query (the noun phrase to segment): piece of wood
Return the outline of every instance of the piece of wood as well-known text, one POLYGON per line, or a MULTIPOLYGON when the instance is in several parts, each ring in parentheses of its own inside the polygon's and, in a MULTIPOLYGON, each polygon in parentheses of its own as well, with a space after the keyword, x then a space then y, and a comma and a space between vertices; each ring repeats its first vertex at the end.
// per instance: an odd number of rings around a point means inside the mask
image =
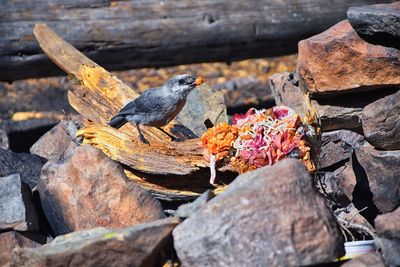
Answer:
POLYGON ((231 61, 248 58, 272 56, 297 52, 297 42, 324 30, 345 18, 348 7, 368 4, 396 2, 392 0, 356 0, 352 1, 342 0, 329 1, 311 0, 265 0, 257 1, 223 0, 187 1, 176 0, 164 1, 135 0, 125 1, 99 0, 71 1, 63 0, 37 1, 24 1, 11 0, 2 2, 0 13, 0 80, 9 81, 31 77, 42 77, 62 74, 48 59, 42 52, 32 36, 32 28, 36 22, 44 22, 64 36, 66 40, 97 62, 111 70, 164 66, 202 62, 231 61))
MULTIPOLYGON (((68 74, 77 80, 81 85, 73 92, 69 91, 68 96, 69 102, 73 108, 81 114, 88 120, 95 123, 107 124, 111 117, 128 102, 139 96, 139 94, 113 75, 88 58, 74 47, 60 37, 45 24, 37 24, 34 28, 33 32, 38 41, 40 46, 50 59, 68 74)), ((150 127, 144 127, 143 133, 149 141, 160 140, 169 140, 169 137, 160 130, 150 127)), ((136 128, 129 124, 127 124, 121 128, 122 131, 136 134, 136 128)), ((170 128, 178 123, 172 122, 170 128)), ((177 138, 182 137, 178 133, 177 138)))
MULTIPOLYGON (((110 118, 121 108, 123 104, 138 96, 136 92, 106 70, 87 58, 80 52, 56 34, 45 24, 37 24, 34 29, 34 34, 43 50, 54 62, 81 84, 73 92, 69 91, 68 96, 71 106, 85 118, 84 127, 79 130, 77 135, 83 138, 83 143, 90 144, 100 149, 111 158, 123 164, 128 177, 153 192, 157 196, 166 200, 186 200, 194 197, 211 187, 208 182, 209 174, 207 169, 208 163, 203 157, 199 138, 192 139, 181 142, 172 142, 168 136, 158 129, 151 127, 143 127, 142 132, 150 142, 150 145, 144 144, 138 139, 136 129, 128 123, 120 129, 115 129, 107 125, 110 118)), ((166 129, 178 138, 187 139, 187 128, 173 120, 166 129)), ((221 180, 221 184, 213 189, 218 190, 223 187, 227 180, 221 180)), ((232 174, 228 179, 232 179, 232 174)))

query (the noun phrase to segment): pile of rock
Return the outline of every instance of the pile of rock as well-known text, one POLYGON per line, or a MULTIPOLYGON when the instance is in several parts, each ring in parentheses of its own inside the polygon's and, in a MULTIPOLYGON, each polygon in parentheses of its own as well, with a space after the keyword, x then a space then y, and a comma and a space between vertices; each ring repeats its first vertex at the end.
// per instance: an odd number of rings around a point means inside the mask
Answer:
MULTIPOLYGON (((22 266, 158 266, 179 262, 184 266, 286 266, 313 265, 332 262, 344 255, 344 242, 346 238, 374 238, 382 254, 373 254, 348 262, 346 266, 383 266, 382 255, 387 265, 400 265, 399 249, 400 239, 400 178, 398 172, 400 165, 400 124, 397 118, 400 113, 400 52, 396 47, 378 45, 373 40, 382 36, 378 28, 383 23, 369 24, 361 23, 368 11, 379 21, 383 21, 380 16, 399 17, 400 3, 389 5, 349 9, 349 20, 340 23, 323 33, 300 42, 297 72, 277 74, 271 77, 270 84, 274 91, 276 103, 290 106, 301 114, 309 103, 302 101, 310 95, 312 104, 320 114, 323 133, 318 157, 319 171, 316 177, 310 175, 302 164, 294 159, 285 159, 272 166, 267 166, 239 176, 219 196, 207 191, 192 203, 180 206, 173 215, 167 218, 159 200, 135 183, 127 178, 121 165, 90 145, 83 145, 75 137, 80 121, 64 120, 44 135, 31 147, 30 154, 13 153, 4 146, 0 148, 0 248, 0 265, 22 266)), ((385 39, 398 38, 392 30, 385 32, 385 39)))
POLYGON ((296 73, 285 73, 272 76, 270 82, 277 103, 287 105, 301 112, 306 106, 303 101, 306 94, 310 96, 313 104, 320 116, 323 133, 320 153, 318 157, 320 186, 330 201, 332 208, 339 210, 346 208, 355 214, 360 212, 371 224, 362 223, 372 230, 375 223, 377 243, 387 264, 395 266, 400 264, 400 249, 398 235, 400 228, 397 220, 387 221, 382 218, 399 218, 397 210, 400 204, 400 119, 400 51, 398 46, 400 33, 400 2, 392 4, 350 8, 348 12, 348 19, 339 23, 322 33, 300 42, 297 69, 296 73))

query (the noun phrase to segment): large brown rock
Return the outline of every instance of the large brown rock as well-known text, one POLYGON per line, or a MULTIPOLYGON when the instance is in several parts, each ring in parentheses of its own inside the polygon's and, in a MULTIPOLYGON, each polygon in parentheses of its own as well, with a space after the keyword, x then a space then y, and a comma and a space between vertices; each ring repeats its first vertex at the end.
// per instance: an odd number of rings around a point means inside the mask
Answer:
POLYGON ((379 248, 383 257, 385 261, 388 266, 400 266, 400 207, 392 212, 386 214, 380 215, 375 219, 376 235, 375 239, 377 247, 379 248))
POLYGON ((150 222, 164 217, 161 204, 146 191, 133 182, 127 179, 120 165, 106 156, 103 152, 88 145, 83 145, 75 150, 71 157, 58 162, 50 161, 43 167, 41 179, 38 186, 44 211, 53 229, 57 235, 64 234, 69 232, 87 229, 95 227, 107 227, 120 228, 146 222, 150 222))
POLYGON ((353 91, 357 91, 400 84, 400 50, 381 46, 368 43, 359 37, 351 26, 349 22, 346 20, 339 23, 322 33, 307 39, 299 42, 298 47, 299 53, 298 57, 297 70, 300 76, 300 83, 301 87, 306 89, 314 95, 323 96, 353 91))
POLYGON ((241 175, 233 181, 223 193, 214 198, 204 207, 175 228, 173 232, 174 244, 179 258, 184 266, 290 266, 309 265, 324 262, 329 262, 343 254, 343 240, 333 215, 320 195, 315 190, 312 185, 312 178, 305 168, 299 161, 292 159, 285 159, 272 166, 266 167, 241 175))
POLYGON ((357 159, 365 171, 368 181, 370 189, 373 195, 373 201, 378 208, 383 212, 389 212, 395 209, 400 203, 400 171, 399 173, 400 165, 400 150, 388 151, 375 150, 373 146, 366 142, 365 144, 355 150, 357 159))
POLYGON ((400 90, 394 94, 384 97, 366 106, 362 113, 362 125, 364 134, 368 141, 376 148, 386 150, 400 150, 400 122, 399 118, 400 114, 400 90))
POLYGON ((46 242, 46 237, 37 234, 27 233, 26 232, 26 236, 19 232, 13 231, 8 232, 0 233, 0 266, 2 266, 11 260, 12 254, 12 250, 17 247, 25 247, 32 248, 40 246, 46 242))
POLYGON ((163 261, 169 252, 169 242, 171 239, 171 232, 180 220, 176 218, 168 218, 166 219, 122 229, 113 229, 97 228, 79 232, 75 232, 70 234, 57 237, 54 241, 39 248, 32 249, 24 248, 14 248, 11 266, 43 267, 44 266, 84 266, 88 267, 107 266, 141 266, 145 267, 158 266, 162 266, 163 261))
POLYGON ((6 177, 0 177, 0 231, 6 229, 12 229, 22 231, 35 231, 39 230, 39 223, 35 206, 32 201, 32 195, 29 186, 23 183, 19 174, 14 174, 6 177))

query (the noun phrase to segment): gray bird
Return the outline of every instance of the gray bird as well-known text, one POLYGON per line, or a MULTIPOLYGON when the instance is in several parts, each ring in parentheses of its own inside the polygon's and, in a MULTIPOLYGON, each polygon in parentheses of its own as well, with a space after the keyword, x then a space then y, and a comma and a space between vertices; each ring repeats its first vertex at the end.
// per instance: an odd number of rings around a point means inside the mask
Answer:
POLYGON ((137 98, 130 102, 121 109, 117 115, 110 120, 109 125, 118 129, 128 122, 132 122, 136 127, 138 131, 140 140, 146 144, 150 143, 144 138, 139 125, 146 125, 156 127, 162 130, 160 127, 166 125, 175 118, 185 105, 188 94, 198 85, 202 84, 203 78, 186 74, 182 74, 170 79, 161 87, 149 89, 137 98))

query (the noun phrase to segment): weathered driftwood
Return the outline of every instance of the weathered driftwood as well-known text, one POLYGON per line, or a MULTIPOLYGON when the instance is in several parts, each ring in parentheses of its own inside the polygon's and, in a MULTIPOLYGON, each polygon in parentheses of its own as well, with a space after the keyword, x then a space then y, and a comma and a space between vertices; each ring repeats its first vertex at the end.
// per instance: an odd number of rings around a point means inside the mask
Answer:
MULTIPOLYGON (((143 127, 143 133, 150 142, 149 146, 138 141, 136 129, 132 125, 128 124, 117 130, 108 126, 107 122, 122 106, 126 102, 138 96, 136 92, 103 68, 87 58, 80 52, 61 38, 44 24, 37 24, 34 29, 34 34, 43 50, 50 58, 55 63, 81 83, 73 92, 69 91, 68 95, 71 106, 76 110, 86 119, 85 126, 78 131, 78 135, 83 137, 83 142, 91 144, 100 149, 114 160, 121 162, 124 166, 127 176, 153 192, 162 199, 184 199, 195 196, 212 186, 208 185, 208 163, 203 159, 199 139, 186 140, 182 142, 171 142, 169 136, 157 129, 150 127, 143 127)), ((170 133, 179 138, 186 139, 185 127, 174 121, 167 126, 170 133)))
POLYGON ((41 51, 32 35, 32 28, 36 22, 44 22, 60 33, 72 44, 98 63, 112 70, 133 68, 154 67, 200 62, 227 61, 292 53, 296 51, 298 41, 324 30, 345 18, 348 7, 368 4, 394 2, 393 0, 338 0, 329 2, 317 0, 269 0, 253 1, 231 0, 182 1, 178 0, 164 1, 122 1, 100 0, 73 1, 61 0, 39 1, 22 1, 11 0, 2 2, 0 13, 0 79, 9 81, 31 77, 40 77, 61 74, 41 51))

